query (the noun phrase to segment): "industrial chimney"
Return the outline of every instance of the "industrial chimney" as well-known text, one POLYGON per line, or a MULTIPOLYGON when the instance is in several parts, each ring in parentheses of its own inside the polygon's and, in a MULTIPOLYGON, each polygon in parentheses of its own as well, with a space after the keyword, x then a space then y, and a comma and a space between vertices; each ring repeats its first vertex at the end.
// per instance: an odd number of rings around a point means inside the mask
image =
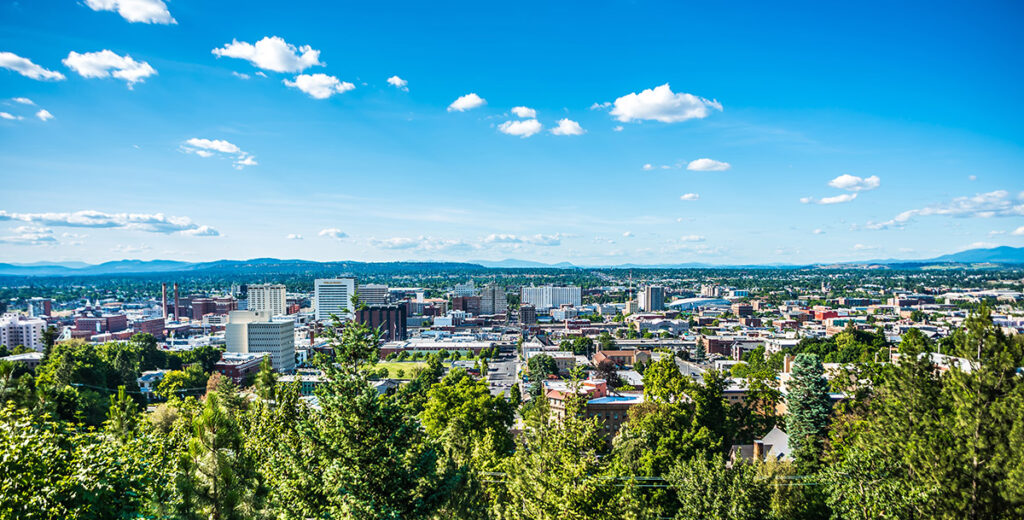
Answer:
POLYGON ((166 320, 167 318, 167 288, 166 283, 162 283, 162 305, 163 319, 166 320))
POLYGON ((179 290, 178 283, 173 283, 174 299, 174 321, 179 321, 180 306, 179 299, 179 290))

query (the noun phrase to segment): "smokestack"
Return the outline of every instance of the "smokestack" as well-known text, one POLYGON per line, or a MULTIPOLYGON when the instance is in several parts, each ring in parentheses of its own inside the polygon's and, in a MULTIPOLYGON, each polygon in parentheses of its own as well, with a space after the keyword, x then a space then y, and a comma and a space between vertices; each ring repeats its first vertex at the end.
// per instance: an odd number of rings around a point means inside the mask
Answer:
POLYGON ((179 322, 179 290, 178 283, 173 283, 174 299, 174 320, 179 322))
POLYGON ((167 288, 166 283, 162 283, 162 307, 163 317, 165 321, 167 317, 167 288))

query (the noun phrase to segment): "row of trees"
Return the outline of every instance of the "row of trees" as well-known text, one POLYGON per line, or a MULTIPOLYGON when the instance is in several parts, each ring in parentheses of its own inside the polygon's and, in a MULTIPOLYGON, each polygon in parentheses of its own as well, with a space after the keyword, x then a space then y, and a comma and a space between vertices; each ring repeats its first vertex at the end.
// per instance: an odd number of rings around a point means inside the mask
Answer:
POLYGON ((592 417, 582 399, 569 397, 562 419, 554 421, 543 398, 520 407, 517 400, 491 395, 486 384, 457 369, 445 373, 436 355, 411 381, 390 394, 380 394, 371 381, 377 352, 377 335, 358 324, 331 331, 336 358, 316 360, 328 378, 310 403, 294 385, 277 385, 267 366, 256 379, 255 398, 246 398, 228 379, 212 375, 204 398, 175 396, 146 415, 125 391, 108 397, 105 421, 93 429, 78 417, 64 418, 47 407, 26 407, 7 394, 0 417, 0 518, 252 518, 459 519, 834 518, 1018 518, 1024 514, 1024 461, 1014 449, 1024 437, 1024 379, 1019 371, 1024 355, 1020 338, 1004 336, 985 313, 972 317, 950 347, 967 362, 959 369, 939 370, 930 353, 938 347, 919 334, 906 335, 896 364, 858 363, 832 381, 847 398, 834 406, 818 354, 803 352, 797 358, 784 395, 769 377, 757 382, 744 405, 728 405, 723 395, 729 381, 724 374, 709 371, 699 383, 682 376, 670 357, 653 363, 644 371, 645 403, 633 407, 619 434, 610 441, 600 417, 592 417), (748 444, 778 424, 788 432, 794 460, 727 464, 731 444, 748 444), (783 403, 789 413, 776 415, 783 403))

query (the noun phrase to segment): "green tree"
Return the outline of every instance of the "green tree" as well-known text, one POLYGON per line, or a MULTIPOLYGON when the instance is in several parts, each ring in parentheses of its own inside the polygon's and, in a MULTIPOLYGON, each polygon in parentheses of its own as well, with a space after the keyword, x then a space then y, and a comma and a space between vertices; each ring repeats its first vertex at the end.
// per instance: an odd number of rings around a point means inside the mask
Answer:
POLYGON ((721 457, 697 456, 683 461, 672 468, 667 477, 680 504, 674 518, 681 520, 698 520, 716 518, 739 520, 748 519, 752 520, 767 518, 770 507, 770 495, 767 487, 757 474, 755 467, 750 464, 740 464, 728 469, 721 457))
POLYGON ((798 467, 808 472, 814 472, 818 467, 827 434, 828 421, 831 408, 827 382, 823 376, 824 372, 821 362, 815 354, 798 354, 794 361, 787 399, 787 433, 789 437, 789 444, 798 467))
POLYGON ((256 376, 254 385, 256 394, 261 398, 267 400, 273 400, 275 395, 275 391, 277 383, 277 379, 276 375, 273 371, 269 356, 265 356, 260 366, 260 369, 256 376))

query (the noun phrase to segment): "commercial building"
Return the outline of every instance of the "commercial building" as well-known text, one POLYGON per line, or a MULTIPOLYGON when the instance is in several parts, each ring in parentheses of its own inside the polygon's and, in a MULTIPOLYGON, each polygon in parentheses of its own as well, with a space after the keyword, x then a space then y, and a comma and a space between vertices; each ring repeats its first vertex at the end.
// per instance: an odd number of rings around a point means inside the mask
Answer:
POLYGON ((526 305, 521 304, 518 311, 519 324, 524 325, 529 325, 537 323, 537 316, 536 309, 533 305, 525 304, 526 305))
POLYGON ((545 310, 559 307, 563 305, 570 305, 576 307, 581 306, 581 288, 577 286, 558 287, 549 285, 537 287, 533 286, 521 288, 521 302, 533 305, 539 310, 545 310))
POLYGON ((452 292, 453 297, 467 296, 471 296, 476 295, 476 289, 474 281, 471 280, 464 284, 456 284, 452 292))
POLYGON ((34 297, 28 301, 28 315, 31 317, 51 316, 52 310, 52 300, 48 298, 34 297))
POLYGON ((356 321, 373 329, 381 330, 381 339, 388 342, 405 340, 407 335, 406 320, 406 307, 399 305, 367 305, 356 311, 356 321))
POLYGON ((237 384, 241 384, 245 379, 258 373, 259 369, 265 355, 257 354, 240 353, 224 352, 219 362, 215 364, 214 371, 231 378, 237 384))
POLYGON ((481 296, 457 296, 452 298, 452 309, 470 314, 474 316, 481 314, 481 296))
POLYGON ((638 302, 641 311, 647 312, 665 310, 665 292, 663 287, 651 285, 644 288, 638 295, 638 302))
POLYGON ((316 279, 314 285, 314 298, 315 320, 320 321, 330 321, 332 314, 343 320, 350 318, 353 310, 351 298, 355 291, 355 278, 334 278, 332 279, 316 279))
POLYGON ((165 321, 163 317, 155 317, 155 318, 135 320, 132 324, 133 331, 136 333, 149 334, 158 339, 163 339, 165 335, 164 333, 165 321))
POLYGON ((14 314, 4 314, 0 319, 0 345, 5 345, 12 348, 18 345, 23 345, 34 350, 44 350, 43 331, 47 323, 43 319, 14 314))
POLYGON ((286 287, 282 284, 258 284, 248 286, 248 310, 254 312, 267 313, 271 316, 281 316, 286 314, 286 287))
POLYGON ((480 299, 480 314, 486 315, 503 314, 507 312, 508 304, 507 296, 503 287, 495 285, 487 285, 482 289, 480 299))
POLYGON ((388 286, 381 284, 360 284, 357 291, 359 302, 366 305, 385 305, 389 303, 388 298, 388 286))
POLYGON ((279 372, 291 372, 295 366, 295 355, 294 320, 287 318, 273 319, 269 314, 247 311, 234 311, 229 314, 228 322, 225 328, 225 339, 228 353, 269 355, 273 368, 279 372))

